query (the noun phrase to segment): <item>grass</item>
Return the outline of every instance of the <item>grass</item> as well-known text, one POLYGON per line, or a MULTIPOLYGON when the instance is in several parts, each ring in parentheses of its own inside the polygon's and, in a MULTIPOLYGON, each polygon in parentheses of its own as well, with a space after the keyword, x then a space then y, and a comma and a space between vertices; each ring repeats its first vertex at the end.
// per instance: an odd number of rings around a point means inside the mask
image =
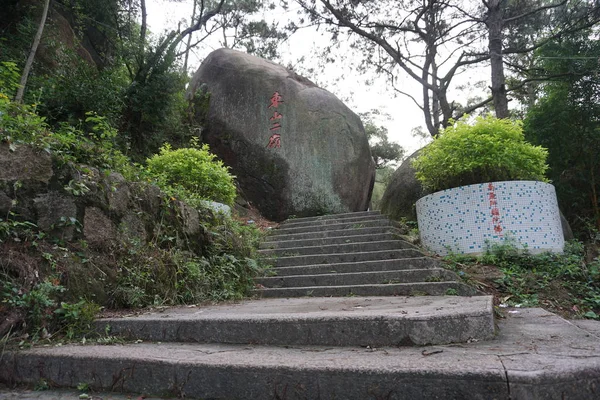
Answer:
POLYGON ((526 251, 519 250, 511 243, 495 244, 481 257, 458 255, 447 256, 444 260, 446 267, 456 272, 468 283, 487 293, 494 295, 496 305, 517 306, 532 306, 541 307, 569 318, 587 318, 600 320, 600 260, 585 261, 583 243, 576 241, 566 242, 564 254, 548 253, 533 255, 526 251))

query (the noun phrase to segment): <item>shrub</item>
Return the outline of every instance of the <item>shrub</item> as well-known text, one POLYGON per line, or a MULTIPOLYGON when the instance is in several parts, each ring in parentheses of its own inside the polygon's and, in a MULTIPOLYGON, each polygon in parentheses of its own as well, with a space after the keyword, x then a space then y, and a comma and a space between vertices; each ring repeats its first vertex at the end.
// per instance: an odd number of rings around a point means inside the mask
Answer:
POLYGON ((199 200, 210 200, 232 205, 236 195, 236 190, 233 176, 229 173, 228 169, 215 155, 210 153, 208 145, 199 146, 196 141, 191 141, 191 147, 174 150, 167 144, 163 145, 159 154, 153 156, 147 160, 148 171, 152 177, 156 179, 160 187, 168 193, 177 195, 193 206, 198 206, 199 200))
MULTIPOLYGON (((260 265, 255 261, 257 248, 262 233, 254 226, 241 223, 228 216, 207 212, 202 214, 202 223, 207 231, 203 254, 199 255, 175 246, 163 246, 153 243, 143 244, 135 241, 123 242, 115 251, 119 259, 119 267, 116 284, 111 289, 111 307, 142 307, 154 304, 190 304, 208 300, 217 301, 239 299, 249 295, 254 286, 253 277, 265 272, 265 267, 260 265)), ((164 237, 165 240, 175 244, 174 238, 164 237)))
POLYGON ((129 159, 116 147, 118 132, 110 126, 105 118, 92 112, 86 113, 86 120, 77 127, 63 122, 56 129, 52 129, 47 123, 45 119, 38 114, 35 105, 19 104, 11 101, 0 92, 0 142, 6 142, 13 146, 24 144, 30 145, 47 151, 52 154, 56 161, 63 166, 69 163, 82 164, 103 169, 110 169, 130 176, 134 173, 129 159))
POLYGON ((504 242, 490 244, 485 254, 479 257, 467 255, 451 254, 444 259, 448 268, 457 272, 459 276, 471 283, 479 286, 482 290, 499 298, 501 302, 514 306, 520 304, 524 306, 541 306, 562 315, 600 319, 600 258, 586 262, 584 243, 573 240, 565 243, 564 253, 550 253, 532 254, 508 237, 504 242), (501 274, 493 273, 495 266, 501 274))
POLYGON ((17 90, 19 86, 19 73, 16 64, 13 62, 0 62, 0 93, 2 98, 7 99, 13 96, 17 90))
POLYGON ((470 124, 465 120, 458 121, 447 128, 429 145, 422 150, 420 155, 413 162, 417 178, 426 190, 437 191, 460 186, 487 182, 513 180, 532 180, 547 181, 544 175, 548 167, 546 163, 547 152, 545 148, 533 145, 525 141, 521 121, 514 121, 489 117, 477 117, 474 124, 470 124))

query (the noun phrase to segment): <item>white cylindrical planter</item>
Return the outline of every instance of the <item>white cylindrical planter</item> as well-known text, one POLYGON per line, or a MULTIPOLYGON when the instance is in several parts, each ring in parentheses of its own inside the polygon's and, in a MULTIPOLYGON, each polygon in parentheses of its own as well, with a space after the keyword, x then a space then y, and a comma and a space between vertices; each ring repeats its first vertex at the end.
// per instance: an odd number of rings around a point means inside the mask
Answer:
POLYGON ((486 251, 490 244, 502 243, 507 240, 534 253, 563 251, 564 243, 559 210, 554 187, 550 184, 536 181, 505 181, 464 186, 437 192, 419 199, 416 204, 417 218, 422 245, 438 255, 445 255, 450 253, 471 254, 480 254, 486 251))

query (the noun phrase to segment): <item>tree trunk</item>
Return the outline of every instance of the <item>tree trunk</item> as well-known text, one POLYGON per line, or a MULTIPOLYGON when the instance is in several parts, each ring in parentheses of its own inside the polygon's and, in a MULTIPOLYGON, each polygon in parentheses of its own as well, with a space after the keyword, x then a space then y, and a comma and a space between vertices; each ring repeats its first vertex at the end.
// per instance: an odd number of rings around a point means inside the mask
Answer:
MULTIPOLYGON (((426 125, 429 132, 432 137, 436 137, 439 132, 437 126, 433 124, 434 119, 431 108, 430 88, 426 85, 422 85, 423 107, 423 111, 425 118, 426 125)), ((423 81, 427 83, 429 78, 428 77, 431 61, 428 57, 429 53, 427 51, 426 60, 423 67, 422 73, 422 77, 423 81)))
POLYGON ((14 100, 18 103, 22 102, 26 85, 33 63, 37 49, 41 40, 50 4, 50 0, 45 0, 44 7, 41 20, 38 29, 34 38, 33 44, 31 49, 22 74, 19 87, 16 95, 14 100))
POLYGON ((140 0, 141 16, 140 38, 139 59, 139 66, 144 65, 145 59, 144 61, 145 53, 146 38, 147 30, 147 13, 146 4, 145 0, 140 0))
MULTIPOLYGON (((191 33, 188 37, 187 43, 185 51, 183 68, 183 72, 187 74, 188 65, 190 49, 191 47, 192 36, 191 33)), ((193 0, 193 10, 191 20, 191 24, 193 24, 196 16, 196 12, 197 6, 196 0, 193 0)))
POLYGON ((498 118, 509 118, 507 91, 506 93, 504 70, 502 53, 503 49, 502 36, 503 24, 503 4, 506 0, 490 0, 485 2, 488 12, 488 17, 486 23, 488 30, 488 41, 490 59, 491 73, 491 89, 496 116, 498 118))

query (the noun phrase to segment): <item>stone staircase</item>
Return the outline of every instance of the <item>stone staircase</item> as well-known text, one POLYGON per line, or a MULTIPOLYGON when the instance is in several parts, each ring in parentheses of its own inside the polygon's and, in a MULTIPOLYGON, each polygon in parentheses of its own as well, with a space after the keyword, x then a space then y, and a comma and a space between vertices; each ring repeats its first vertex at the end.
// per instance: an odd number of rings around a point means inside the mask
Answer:
POLYGON ((468 367, 456 371, 456 361, 430 364, 427 357, 432 350, 425 346, 484 341, 495 337, 492 297, 479 295, 474 289, 460 282, 455 274, 441 268, 439 263, 402 239, 393 223, 378 213, 364 212, 293 220, 284 223, 267 238, 260 251, 276 275, 258 279, 255 294, 262 299, 210 306, 176 308, 129 318, 104 319, 97 322, 97 330, 131 339, 136 342, 118 346, 66 345, 4 354, 0 361, 0 383, 37 383, 41 378, 58 387, 74 387, 83 382, 95 389, 216 399, 379 399, 472 398, 473 394, 505 393, 506 387, 503 373, 485 378, 482 384, 473 384, 474 368, 468 367))
POLYGON ((285 222, 262 243, 260 252, 265 263, 272 266, 273 276, 258 279, 257 283, 263 287, 254 292, 261 297, 289 297, 316 296, 320 297, 341 296, 378 296, 453 295, 470 296, 479 294, 475 289, 461 282, 456 274, 440 267, 440 261, 426 256, 415 246, 405 241, 393 222, 378 212, 363 212, 294 219, 285 222))

